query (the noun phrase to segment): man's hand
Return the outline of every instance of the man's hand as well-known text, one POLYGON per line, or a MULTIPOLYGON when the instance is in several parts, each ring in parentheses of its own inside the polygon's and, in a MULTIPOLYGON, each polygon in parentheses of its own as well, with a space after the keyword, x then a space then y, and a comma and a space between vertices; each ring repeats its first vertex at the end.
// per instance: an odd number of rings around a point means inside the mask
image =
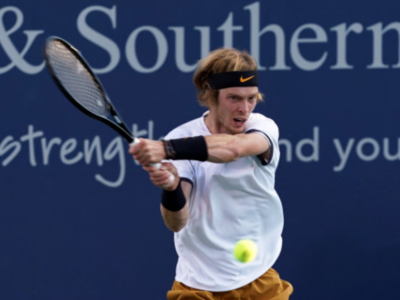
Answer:
POLYGON ((166 156, 164 146, 162 141, 157 141, 146 139, 139 138, 140 143, 129 147, 129 153, 133 155, 134 159, 139 162, 143 166, 147 165, 161 162, 166 156))
POLYGON ((142 168, 149 173, 150 179, 155 186, 160 187, 166 190, 170 191, 174 190, 178 187, 180 180, 180 178, 175 167, 170 163, 162 163, 161 169, 157 170, 154 166, 144 165, 143 164, 142 168), (170 182, 171 174, 175 175, 174 176, 174 179, 170 182))

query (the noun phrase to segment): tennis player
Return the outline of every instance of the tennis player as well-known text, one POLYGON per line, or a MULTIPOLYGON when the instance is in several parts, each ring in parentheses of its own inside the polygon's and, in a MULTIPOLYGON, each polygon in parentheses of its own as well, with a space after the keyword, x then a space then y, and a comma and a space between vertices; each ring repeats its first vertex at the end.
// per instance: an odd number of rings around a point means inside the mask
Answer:
POLYGON ((278 128, 273 120, 253 111, 262 97, 258 90, 257 63, 247 52, 241 52, 235 49, 219 49, 212 52, 200 62, 193 79, 198 92, 199 103, 209 109, 203 115, 174 129, 161 141, 142 139, 138 145, 130 147, 129 151, 148 173, 153 184, 162 188, 161 213, 167 227, 175 232, 175 244, 178 257, 175 280, 171 289, 167 294, 168 300, 205 299, 228 299, 279 300, 288 299, 293 291, 292 285, 282 279, 272 267, 280 254, 282 245, 283 213, 280 199, 274 188, 275 176, 280 154, 278 144, 278 128), (258 248, 258 254, 253 261, 246 263, 238 262, 232 254, 235 244, 242 239, 254 240, 258 248), (167 159, 172 162, 163 163, 160 171, 147 165, 167 159), (176 177, 169 183, 171 173, 176 177))

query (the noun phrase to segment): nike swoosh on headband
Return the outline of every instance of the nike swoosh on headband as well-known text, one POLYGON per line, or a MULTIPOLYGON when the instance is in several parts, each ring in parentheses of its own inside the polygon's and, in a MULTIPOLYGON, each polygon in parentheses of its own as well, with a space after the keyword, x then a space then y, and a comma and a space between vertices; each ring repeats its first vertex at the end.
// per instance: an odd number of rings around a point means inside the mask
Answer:
POLYGON ((242 78, 244 77, 242 76, 241 75, 240 82, 245 82, 253 78, 254 76, 254 75, 246 78, 242 78))
POLYGON ((230 87, 241 87, 254 86, 258 86, 258 78, 256 70, 250 70, 246 71, 241 71, 225 72, 212 74, 208 79, 209 84, 211 89, 222 89, 230 87))

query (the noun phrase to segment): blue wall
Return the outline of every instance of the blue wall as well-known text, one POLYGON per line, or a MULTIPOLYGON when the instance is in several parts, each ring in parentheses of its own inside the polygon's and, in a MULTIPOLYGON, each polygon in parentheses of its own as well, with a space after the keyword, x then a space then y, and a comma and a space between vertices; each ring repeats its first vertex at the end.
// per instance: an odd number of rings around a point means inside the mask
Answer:
POLYGON ((172 233, 165 228, 159 212, 160 191, 152 186, 146 175, 127 153, 127 144, 111 129, 86 117, 65 100, 44 68, 41 46, 49 35, 58 35, 74 44, 96 70, 118 110, 137 135, 157 140, 176 126, 200 115, 205 110, 197 104, 191 80, 197 60, 210 50, 224 46, 247 49, 260 63, 260 88, 266 99, 256 110, 274 119, 280 127, 282 156, 276 186, 285 210, 284 249, 275 267, 295 287, 294 300, 400 299, 400 293, 396 287, 400 265, 399 182, 400 138, 399 120, 400 108, 399 74, 400 70, 400 2, 393 0, 371 1, 227 1, 107 1, 24 1, 12 4, 1 1, 0 9, 0 300, 103 299, 163 299, 173 280, 176 260, 172 233))

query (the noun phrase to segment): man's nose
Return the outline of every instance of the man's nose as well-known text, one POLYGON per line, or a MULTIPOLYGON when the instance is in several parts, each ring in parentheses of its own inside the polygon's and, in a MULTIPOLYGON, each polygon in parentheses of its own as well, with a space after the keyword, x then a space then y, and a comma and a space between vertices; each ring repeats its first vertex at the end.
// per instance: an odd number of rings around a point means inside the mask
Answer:
POLYGON ((243 113, 248 113, 250 109, 250 105, 247 101, 243 101, 240 105, 239 107, 239 111, 243 113))

